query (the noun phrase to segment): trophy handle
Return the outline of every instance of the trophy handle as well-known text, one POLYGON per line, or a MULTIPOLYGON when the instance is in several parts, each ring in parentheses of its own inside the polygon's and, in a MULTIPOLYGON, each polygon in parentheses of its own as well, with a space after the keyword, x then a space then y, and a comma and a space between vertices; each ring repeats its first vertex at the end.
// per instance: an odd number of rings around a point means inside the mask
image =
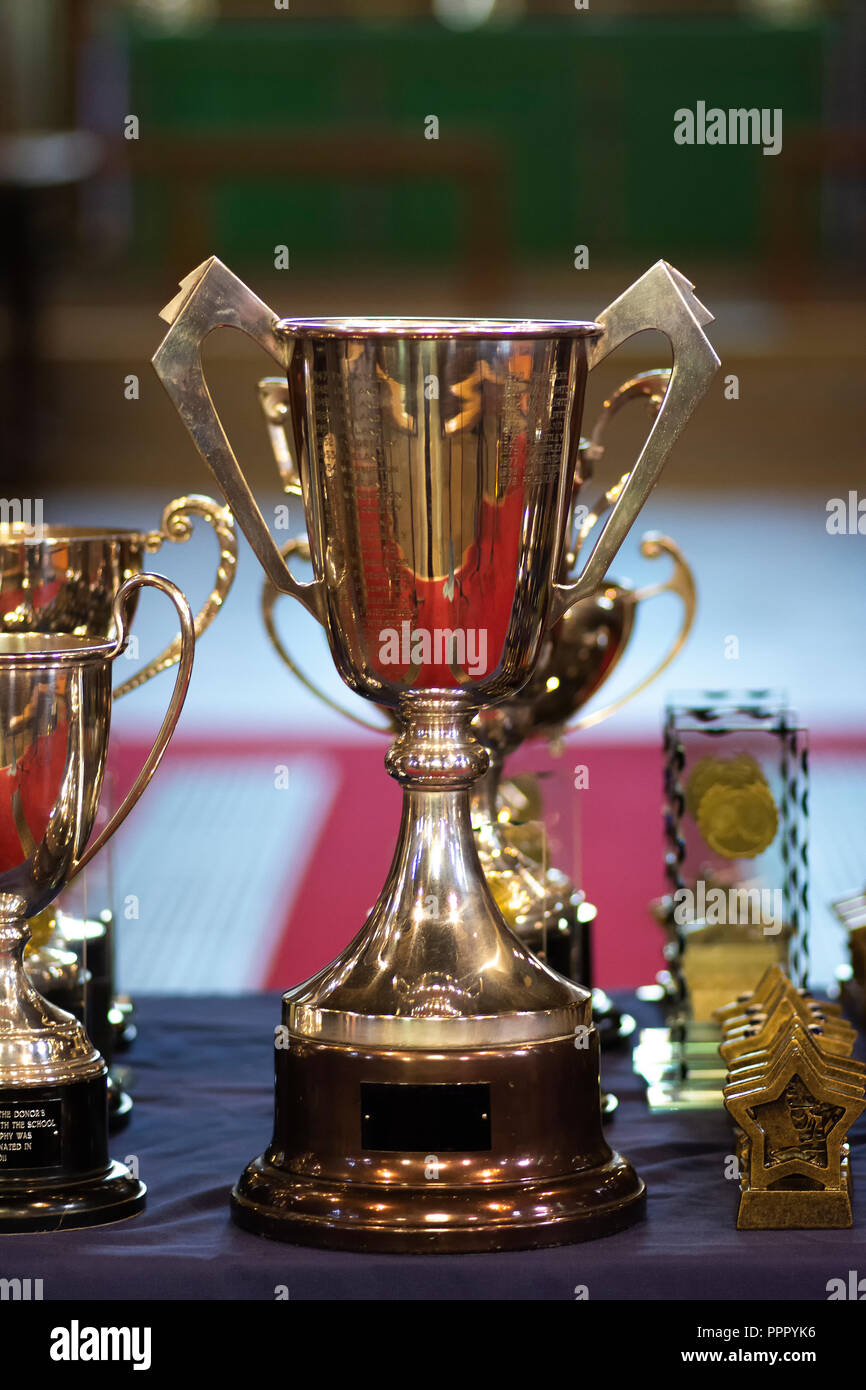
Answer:
POLYGON ((667 335, 674 355, 671 375, 664 399, 639 456, 622 485, 612 509, 578 578, 570 584, 553 583, 548 626, 553 626, 573 604, 601 586, 607 570, 657 480, 670 449, 706 390, 720 362, 702 328, 713 319, 693 293, 693 287, 683 275, 665 262, 658 262, 596 318, 604 332, 588 346, 587 363, 590 370, 631 336, 646 329, 656 329, 667 335))
MULTIPOLYGON (((274 607, 281 594, 267 577, 262 592, 261 606, 265 628, 273 646, 285 664, 299 682, 325 705, 362 728, 378 733, 393 733, 392 727, 366 720, 352 711, 318 687, 312 679, 297 665, 282 640, 277 630, 274 618, 274 607)), ((302 560, 309 561, 310 557, 309 543, 306 537, 298 537, 286 543, 281 550, 281 554, 287 560, 296 553, 302 560)))
MULTIPOLYGON (((219 543, 219 558, 214 588, 194 620, 195 639, 199 638, 216 617, 234 581, 237 564, 237 541, 232 514, 227 507, 222 507, 206 496, 194 495, 173 500, 164 510, 159 529, 147 537, 147 550, 156 552, 166 539, 175 542, 186 542, 193 533, 192 515, 202 516, 212 527, 219 543)), ((137 688, 152 677, 179 662, 183 639, 179 633, 164 651, 114 690, 113 699, 117 699, 137 688)))
POLYGON ((217 327, 231 327, 244 332, 268 352, 281 367, 286 368, 292 341, 278 334, 278 317, 216 257, 211 257, 181 282, 180 292, 160 313, 170 327, 152 360, 154 368, 189 432, 196 447, 216 479, 226 501, 269 578, 278 590, 292 594, 319 622, 325 622, 325 592, 320 580, 302 584, 293 579, 267 526, 232 449, 210 395, 203 372, 201 350, 204 339, 217 327))
POLYGON ((69 879, 75 876, 93 859, 124 821, 139 799, 160 764, 180 717, 191 676, 195 646, 194 620, 191 609, 184 595, 173 582, 158 574, 144 572, 128 579, 117 594, 114 604, 114 620, 117 632, 116 642, 109 659, 113 661, 124 651, 128 642, 129 630, 127 611, 130 598, 135 591, 144 587, 153 587, 165 593, 176 607, 180 622, 180 650, 177 672, 169 706, 150 752, 131 788, 110 820, 72 866, 69 879))
POLYGON ((290 445, 288 431, 291 424, 288 401, 288 384, 285 377, 264 377, 258 383, 258 396, 265 418, 272 450, 281 476, 284 493, 302 496, 300 479, 290 445))
MULTIPOLYGON (((582 441, 582 452, 593 464, 602 458, 605 452, 604 435, 609 423, 626 403, 636 400, 647 400, 655 418, 662 404, 671 375, 671 368, 643 371, 623 383, 603 404, 588 441, 582 441)), ((600 518, 607 513, 617 500, 629 476, 626 472, 604 492, 585 518, 576 528, 572 553, 569 557, 569 569, 573 568, 585 540, 600 518)))
POLYGON ((616 700, 567 726, 568 732, 588 729, 604 721, 652 684, 673 661, 681 650, 693 625, 696 609, 696 590, 693 574, 679 547, 669 538, 653 531, 643 537, 640 552, 649 560, 668 555, 673 563, 673 572, 667 580, 633 592, 631 602, 636 605, 664 593, 675 593, 683 602, 683 612, 680 627, 675 640, 665 656, 641 682, 616 700))

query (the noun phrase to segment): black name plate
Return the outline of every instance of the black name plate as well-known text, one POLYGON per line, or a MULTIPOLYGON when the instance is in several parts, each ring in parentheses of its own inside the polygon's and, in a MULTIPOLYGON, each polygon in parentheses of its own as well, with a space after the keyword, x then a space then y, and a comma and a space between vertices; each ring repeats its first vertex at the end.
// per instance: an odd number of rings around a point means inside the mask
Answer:
POLYGON ((491 1112, 490 1087, 487 1083, 439 1084, 361 1083, 362 1147, 376 1151, 433 1153, 490 1151, 491 1146, 491 1112))
POLYGON ((54 1168, 60 1164, 62 1151, 62 1101, 58 1099, 44 1099, 34 1103, 28 1099, 0 1099, 0 1175, 4 1170, 54 1168))

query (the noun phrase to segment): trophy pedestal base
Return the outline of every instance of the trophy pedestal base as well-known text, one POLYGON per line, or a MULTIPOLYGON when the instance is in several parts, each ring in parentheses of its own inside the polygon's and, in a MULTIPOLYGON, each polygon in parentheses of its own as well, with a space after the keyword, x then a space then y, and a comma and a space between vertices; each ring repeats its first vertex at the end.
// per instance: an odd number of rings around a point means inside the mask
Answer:
POLYGON ((815 1191, 773 1190, 744 1188, 741 1193, 736 1229, 847 1229, 853 1225, 850 1169, 848 1159, 842 1158, 842 1190, 815 1191))
POLYGON ((85 1080, 0 1090, 0 1156, 4 1161, 0 1173, 0 1234, 80 1228, 118 1221, 136 1214, 144 1208, 146 1188, 124 1165, 109 1158, 107 1139, 107 1079, 104 1064, 97 1058, 101 1071, 85 1080))
POLYGON ((77 1229, 113 1223, 135 1216, 143 1210, 146 1202, 146 1187, 120 1162, 111 1162, 106 1172, 75 1180, 64 1176, 50 1178, 18 1179, 0 1183, 0 1235, 77 1229))
POLYGON ((608 1163, 593 1170, 567 1175, 558 1180, 455 1188, 432 1183, 428 1189, 387 1188, 357 1184, 332 1185, 275 1169, 262 1156, 249 1165, 232 1194, 232 1213, 236 1224, 257 1234, 292 1243, 325 1248, 384 1253, 437 1253, 488 1252, 540 1248, 601 1238, 627 1228, 643 1216, 645 1189, 626 1160, 614 1154, 608 1163), (527 1219, 530 1211, 545 1213, 535 1220, 527 1219))
POLYGON ((591 1028, 583 1047, 570 1037, 507 1046, 431 1051, 352 1047, 290 1035, 288 1048, 276 1050, 276 1124, 272 1147, 248 1166, 231 1196, 234 1220, 247 1230, 293 1243, 370 1252, 433 1253, 537 1248, 597 1238, 624 1229, 643 1216, 645 1187, 628 1162, 608 1148, 601 1131, 597 1034, 591 1028))

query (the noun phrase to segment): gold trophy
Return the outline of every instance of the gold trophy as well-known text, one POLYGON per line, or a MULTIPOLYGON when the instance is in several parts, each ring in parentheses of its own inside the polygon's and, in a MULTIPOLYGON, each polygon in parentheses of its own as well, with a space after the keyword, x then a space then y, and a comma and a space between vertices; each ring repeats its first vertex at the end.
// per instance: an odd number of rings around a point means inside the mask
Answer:
MULTIPOLYGON (((213 528, 218 546, 217 571, 212 591, 195 618, 195 634, 198 639, 220 611, 234 578, 237 560, 237 539, 230 510, 204 495, 174 498, 164 509, 158 529, 149 530, 8 524, 0 526, 0 634, 68 634, 100 642, 114 636, 114 603, 124 582, 144 572, 148 557, 158 552, 166 542, 185 542, 191 537, 197 517, 213 528)), ((61 912, 61 903, 52 904, 31 927, 32 937, 24 962, 37 988, 54 1003, 83 1017, 86 1006, 90 1031, 109 1065, 109 1113, 112 1132, 129 1119, 133 1101, 123 1088, 121 1074, 112 1066, 114 1049, 129 1035, 131 1008, 117 1000, 113 983, 114 929, 111 911, 86 916, 87 920, 61 912), (98 1012, 89 1005, 91 984, 98 1012), (103 994, 108 993, 108 1017, 103 1007, 103 994), (84 973, 92 977, 85 988, 84 973)), ((177 635, 167 648, 114 689, 115 700, 179 662, 181 639, 177 635)), ((129 620, 133 618, 138 591, 130 591, 129 620)))
MULTIPOLYGON (((639 590, 607 579, 599 592, 578 602, 546 636, 532 677, 518 694, 484 709, 475 718, 475 732, 489 754, 489 768, 472 788, 472 820, 482 867, 494 897, 510 928, 541 958, 556 970, 593 990, 593 1015, 604 1043, 624 1040, 634 1029, 634 1019, 620 1011, 593 980, 591 930, 595 910, 563 871, 550 863, 539 815, 533 826, 513 824, 510 806, 515 790, 503 801, 502 782, 507 758, 528 738, 560 739, 563 734, 598 725, 640 693, 668 668, 686 641, 695 617, 696 599, 693 575, 678 547, 667 537, 651 534, 643 538, 642 554, 651 559, 666 557, 673 562, 668 580, 639 590), (617 700, 577 722, 573 718, 592 698, 619 663, 629 643, 640 604, 664 593, 676 594, 684 607, 675 642, 647 677, 617 700)), ((670 379, 670 370, 654 370, 632 377, 605 401, 590 438, 581 438, 575 493, 581 495, 603 453, 606 427, 627 401, 645 401, 655 419, 670 379)), ((293 461, 286 431, 289 403, 287 381, 268 376, 259 382, 259 397, 285 493, 300 495, 300 479, 293 461)), ((362 727, 378 733, 396 733, 395 719, 378 722, 368 719, 326 694, 299 666, 277 628, 274 611, 281 592, 265 578, 262 596, 263 621, 273 646, 295 677, 324 703, 362 727)), ((613 505, 625 481, 621 477, 591 509, 574 499, 569 543, 563 558, 560 581, 573 579, 581 550, 601 516, 613 505)), ((310 561, 308 540, 301 536, 282 546, 282 556, 310 561)))
POLYGON ((149 572, 131 577, 120 589, 113 608, 116 637, 101 641, 69 634, 0 633, 0 744, 3 753, 0 792, 0 1233, 61 1229, 101 1224, 136 1214, 144 1206, 145 1186, 125 1167, 107 1157, 107 1066, 78 1020, 50 1003, 34 989, 22 959, 30 933, 29 919, 42 912, 99 851, 130 812, 158 767, 181 713, 194 655, 193 618, 184 596, 170 581, 149 572), (88 845, 100 797, 109 737, 112 662, 127 646, 129 617, 141 588, 149 585, 166 593, 179 613, 181 631, 179 663, 172 699, 152 749, 130 791, 102 831, 88 845))
POLYGON ((276 1030, 276 1120, 271 1146, 248 1166, 232 1194, 235 1220, 255 1232, 307 1244, 387 1251, 489 1250, 550 1245, 607 1234, 634 1222, 643 1210, 644 1184, 602 1136, 599 1108, 598 1045, 588 992, 541 963, 507 926, 484 878, 471 825, 471 788, 489 762, 472 726, 479 709, 516 694, 533 674, 545 635, 577 601, 595 592, 661 470, 664 459, 719 365, 701 326, 711 319, 682 275, 660 261, 594 322, 398 319, 281 320, 214 257, 189 276, 162 316, 172 325, 154 359, 155 368, 270 579, 323 623, 337 670, 350 687, 398 717, 400 730, 384 760, 404 791, 402 823, 390 873, 367 922, 336 961, 284 996, 282 1025, 276 1030), (244 330, 288 373, 291 455, 298 463, 315 580, 305 584, 292 577, 240 470, 209 396, 201 365, 201 342, 221 324, 244 330), (673 374, 662 408, 578 578, 560 583, 587 372, 625 339, 647 327, 661 329, 673 344, 673 374))

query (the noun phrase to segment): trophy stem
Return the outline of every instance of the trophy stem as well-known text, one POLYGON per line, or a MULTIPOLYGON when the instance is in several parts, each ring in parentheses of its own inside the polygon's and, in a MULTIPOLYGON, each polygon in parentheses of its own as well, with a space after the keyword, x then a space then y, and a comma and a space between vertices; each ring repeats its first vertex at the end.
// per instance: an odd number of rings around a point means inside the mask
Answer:
POLYGON ((399 709, 401 728, 386 756, 386 770, 405 787, 452 789, 470 789, 490 767, 492 757, 477 738, 471 723, 479 708, 459 692, 440 691, 406 696, 399 709))
POLYGON ((489 761, 471 726, 474 709, 458 691, 408 696, 400 713, 403 726, 386 757, 386 768, 404 787, 403 812, 397 846, 387 880, 366 923, 344 952, 320 973, 285 996, 284 1012, 290 1032, 331 1042, 419 1048, 472 1046, 483 1040, 515 1043, 574 1034, 575 1027, 588 1022, 588 994, 551 971, 514 935, 498 907, 482 868, 471 824, 469 791, 489 761))
POLYGON ((21 1084, 33 1084, 37 1077, 45 1080, 52 1079, 56 1070, 50 1048, 46 1048, 46 1035, 59 1032, 70 1040, 77 1031, 81 1042, 75 1048, 76 1070, 83 1074, 92 1074, 101 1068, 103 1062, 72 1016, 50 1004, 33 986, 24 963, 24 952, 31 935, 31 928, 23 910, 24 904, 8 895, 2 895, 8 901, 0 904, 0 1087, 13 1071, 21 1084))
MULTIPOLYGON (((397 937, 408 933, 431 943, 435 978, 416 978, 413 988, 401 975, 401 987, 425 993, 432 986, 447 1015, 453 1011, 447 1001, 449 991, 462 991, 466 983, 459 961, 458 934, 470 921, 477 927, 498 926, 498 914, 479 860, 472 824, 471 792, 488 767, 488 754, 477 739, 471 723, 476 709, 458 696, 446 695, 407 700, 400 712, 402 727, 385 758, 386 769, 403 787, 403 807, 400 830, 391 869, 367 928, 375 923, 397 937)), ((425 1000, 424 1011, 434 1007, 432 999, 425 1000)))
POLYGON ((0 916, 0 1021, 0 1026, 5 1030, 19 1007, 21 999, 28 994, 36 998, 36 993, 25 974, 23 966, 23 952, 31 936, 29 921, 22 915, 9 916, 0 916))

